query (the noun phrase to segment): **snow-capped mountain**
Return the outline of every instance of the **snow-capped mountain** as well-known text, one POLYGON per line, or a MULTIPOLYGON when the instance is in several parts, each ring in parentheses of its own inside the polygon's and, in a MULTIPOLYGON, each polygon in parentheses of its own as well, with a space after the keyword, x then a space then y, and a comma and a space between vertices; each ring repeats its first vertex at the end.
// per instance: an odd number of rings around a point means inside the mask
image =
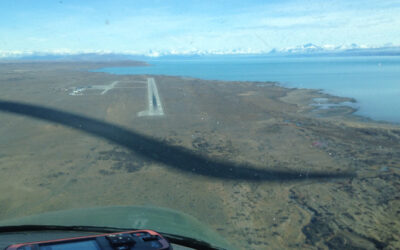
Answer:
POLYGON ((382 46, 371 46, 354 44, 344 45, 332 45, 328 44, 322 45, 317 45, 312 43, 308 43, 297 47, 278 48, 268 51, 249 48, 242 48, 226 50, 205 50, 193 49, 179 50, 175 49, 167 50, 150 50, 145 52, 129 51, 116 52, 96 50, 97 51, 74 51, 66 50, 44 51, 4 51, 0 50, 0 59, 14 59, 37 60, 74 60, 85 61, 108 60, 137 60, 152 57, 175 56, 192 56, 215 55, 259 55, 280 56, 297 55, 301 56, 336 55, 350 55, 354 56, 361 55, 400 55, 400 46, 389 44, 382 46))
POLYGON ((359 45, 354 43, 347 45, 332 45, 328 44, 319 46, 311 43, 309 43, 299 46, 286 48, 276 49, 271 50, 269 54, 292 55, 324 55, 328 54, 333 55, 400 55, 400 46, 395 46, 391 44, 388 44, 384 46, 375 46, 359 45))

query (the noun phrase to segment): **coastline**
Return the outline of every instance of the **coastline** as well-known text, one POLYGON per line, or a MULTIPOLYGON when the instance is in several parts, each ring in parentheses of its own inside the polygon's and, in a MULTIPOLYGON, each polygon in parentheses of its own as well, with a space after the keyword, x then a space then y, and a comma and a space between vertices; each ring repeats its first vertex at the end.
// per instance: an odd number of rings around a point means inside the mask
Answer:
POLYGON ((367 116, 355 114, 359 109, 357 106, 357 100, 352 97, 339 96, 328 93, 321 89, 290 87, 282 85, 280 82, 274 81, 241 81, 219 80, 211 80, 186 76, 155 74, 115 74, 107 72, 88 70, 91 72, 117 76, 157 77, 165 78, 178 79, 189 81, 220 83, 245 84, 253 84, 259 87, 275 87, 284 89, 286 91, 287 95, 280 97, 279 99, 289 104, 298 105, 299 109, 299 113, 307 114, 315 118, 322 118, 327 120, 332 119, 339 118, 349 122, 365 122, 377 125, 377 126, 396 127, 400 126, 400 123, 382 120, 375 120, 372 118, 367 116), (314 99, 325 99, 322 102, 314 99), (327 104, 327 108, 322 107, 327 104))
POLYGON ((224 59, 223 57, 211 59, 204 57, 186 61, 159 59, 149 60, 150 67, 108 67, 95 71, 110 73, 115 75, 128 74, 134 74, 141 75, 145 74, 160 75, 189 76, 205 80, 242 81, 270 81, 279 82, 279 85, 288 88, 302 88, 320 90, 331 95, 345 97, 351 97, 357 100, 357 108, 356 115, 368 117, 376 121, 386 121, 400 124, 400 116, 394 107, 400 106, 400 101, 397 97, 400 90, 398 80, 400 76, 398 69, 399 58, 377 57, 372 56, 367 58, 349 57, 339 59, 331 58, 315 58, 301 57, 296 59, 290 58, 263 58, 251 57, 247 59, 239 58, 224 59))

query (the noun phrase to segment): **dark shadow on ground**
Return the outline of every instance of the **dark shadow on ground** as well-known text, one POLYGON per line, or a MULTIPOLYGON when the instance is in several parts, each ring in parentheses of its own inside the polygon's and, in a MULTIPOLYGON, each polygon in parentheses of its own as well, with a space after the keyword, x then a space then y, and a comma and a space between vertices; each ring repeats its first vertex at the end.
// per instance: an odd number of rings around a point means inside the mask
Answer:
POLYGON ((210 177, 227 180, 254 181, 268 181, 272 182, 289 181, 301 181, 315 179, 321 179, 350 178, 355 177, 355 174, 350 172, 322 172, 311 171, 306 174, 303 172, 291 170, 280 170, 268 168, 255 168, 248 164, 237 164, 232 162, 213 159, 205 156, 201 156, 190 150, 179 146, 170 145, 164 142, 106 122, 59 110, 35 105, 9 101, 0 101, 0 111, 22 115, 59 124, 82 131, 95 136, 103 138, 131 150, 141 156, 153 161, 161 163, 168 167, 185 172, 210 177))

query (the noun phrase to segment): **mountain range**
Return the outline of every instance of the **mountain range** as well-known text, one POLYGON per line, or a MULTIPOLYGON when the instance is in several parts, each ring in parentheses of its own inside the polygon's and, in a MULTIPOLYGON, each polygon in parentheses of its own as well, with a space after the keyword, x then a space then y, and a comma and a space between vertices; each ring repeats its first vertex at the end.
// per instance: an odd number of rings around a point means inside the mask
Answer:
POLYGON ((0 60, 41 60, 46 61, 50 60, 63 61, 105 61, 128 60, 145 60, 149 58, 160 57, 188 57, 222 55, 232 56, 237 55, 279 56, 391 56, 400 55, 400 46, 395 46, 391 44, 379 47, 371 47, 354 44, 337 46, 331 45, 317 45, 310 43, 299 46, 286 48, 274 49, 268 51, 245 49, 238 49, 225 51, 213 50, 196 50, 178 51, 174 50, 168 51, 164 51, 150 50, 144 53, 126 52, 122 52, 118 53, 106 51, 65 51, 61 50, 55 51, 5 51, 0 50, 0 60))

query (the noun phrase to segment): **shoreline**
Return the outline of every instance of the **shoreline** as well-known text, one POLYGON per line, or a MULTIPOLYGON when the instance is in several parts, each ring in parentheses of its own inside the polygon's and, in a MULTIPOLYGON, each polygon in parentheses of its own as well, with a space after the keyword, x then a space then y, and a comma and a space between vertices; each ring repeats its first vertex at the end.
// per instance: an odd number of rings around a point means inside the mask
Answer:
MULTIPOLYGON (((123 76, 144 76, 165 77, 163 78, 171 77, 186 80, 190 80, 233 83, 251 83, 263 85, 267 83, 268 87, 272 83, 274 86, 289 90, 295 90, 308 92, 311 91, 310 96, 315 96, 315 98, 325 98, 329 101, 323 104, 334 104, 336 107, 324 109, 327 112, 322 112, 322 118, 328 118, 325 116, 338 116, 347 114, 346 118, 353 118, 354 121, 375 123, 377 124, 400 126, 400 122, 396 122, 385 120, 376 120, 366 115, 360 115, 355 113, 359 110, 359 107, 355 108, 348 105, 341 105, 341 103, 346 102, 357 104, 357 100, 353 97, 339 96, 326 92, 326 90, 319 88, 316 89, 312 88, 303 88, 284 86, 284 84, 278 81, 244 81, 216 80, 204 79, 195 77, 175 75, 155 74, 122 74, 99 71, 102 69, 112 67, 148 67, 152 65, 144 61, 134 61, 130 60, 122 61, 81 61, 45 60, 39 61, 31 60, 2 60, 0 63, 5 65, 10 64, 35 64, 44 65, 48 64, 65 65, 67 66, 76 65, 87 72, 94 73, 99 73, 108 75, 123 76)), ((309 105, 318 104, 314 102, 308 101, 309 105)), ((318 105, 315 105, 314 111, 318 111, 318 105)))
MULTIPOLYGON (((356 114, 360 107, 355 108, 348 105, 341 105, 342 103, 347 102, 354 104, 358 103, 356 99, 352 97, 339 96, 328 93, 323 89, 303 88, 285 86, 281 83, 276 81, 241 81, 219 80, 212 80, 199 78, 195 77, 174 75, 156 74, 118 74, 101 71, 93 71, 98 70, 102 68, 97 68, 93 69, 89 69, 88 72, 119 76, 127 76, 152 77, 173 78, 191 81, 219 82, 222 83, 250 83, 259 85, 263 85, 260 87, 268 87, 272 86, 277 87, 290 91, 304 91, 311 99, 301 101, 307 102, 309 106, 314 106, 315 108, 310 109, 310 112, 319 111, 318 106, 312 104, 318 104, 312 101, 313 98, 325 98, 329 101, 323 104, 335 104, 335 107, 321 110, 320 114, 315 114, 316 116, 321 115, 321 118, 329 118, 329 116, 338 117, 351 121, 358 122, 364 122, 382 125, 400 127, 400 122, 394 122, 383 120, 375 120, 370 117, 356 114)), ((288 103, 297 104, 291 102, 288 103)))
POLYGON ((187 62, 182 61, 154 60, 149 60, 151 67, 136 68, 126 67, 115 67, 96 70, 116 75, 125 74, 143 74, 185 76, 190 76, 206 80, 211 80, 215 79, 229 81, 268 81, 272 80, 281 83, 278 85, 288 88, 295 87, 320 90, 331 95, 356 98, 359 108, 355 113, 360 116, 369 118, 377 122, 400 123, 400 117, 394 108, 400 105, 397 94, 400 89, 397 81, 400 72, 395 67, 399 61, 382 62, 380 58, 370 59, 363 63, 352 57, 338 62, 315 58, 309 61, 294 61, 289 59, 269 60, 265 58, 261 60, 225 60, 204 61, 200 59, 187 62))

